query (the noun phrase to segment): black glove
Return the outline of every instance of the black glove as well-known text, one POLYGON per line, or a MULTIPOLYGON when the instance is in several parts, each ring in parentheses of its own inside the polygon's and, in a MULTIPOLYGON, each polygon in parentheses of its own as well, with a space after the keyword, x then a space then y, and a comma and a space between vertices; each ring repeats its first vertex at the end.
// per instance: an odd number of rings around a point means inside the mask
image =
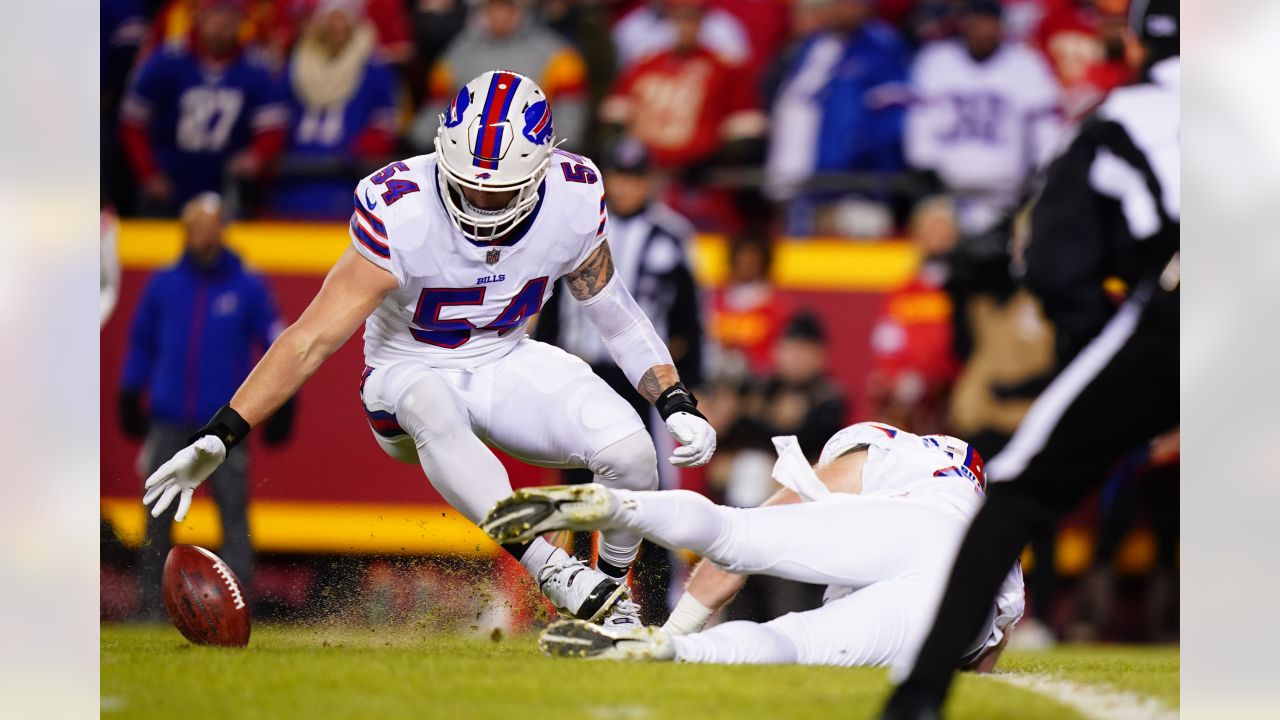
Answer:
POLYGON ((283 404, 263 425, 263 443, 268 446, 277 446, 286 443, 291 435, 296 411, 296 397, 283 404))
POLYGON ((144 439, 149 427, 149 419, 143 406, 141 390, 121 390, 118 400, 118 409, 119 421, 123 430, 128 437, 136 439, 144 439))

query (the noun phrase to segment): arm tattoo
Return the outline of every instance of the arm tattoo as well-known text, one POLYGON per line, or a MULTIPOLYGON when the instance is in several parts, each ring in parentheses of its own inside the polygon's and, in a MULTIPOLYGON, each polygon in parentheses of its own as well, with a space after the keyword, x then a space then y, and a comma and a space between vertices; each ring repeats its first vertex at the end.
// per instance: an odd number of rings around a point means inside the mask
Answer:
POLYGON ((674 366, 670 365, 655 365, 645 372, 639 382, 637 389, 642 396, 651 403, 655 402, 664 390, 679 382, 679 377, 674 366))
POLYGON ((565 276, 567 280, 570 292, 577 301, 584 301, 598 294, 608 283, 614 275, 614 267, 607 239, 576 269, 565 276))

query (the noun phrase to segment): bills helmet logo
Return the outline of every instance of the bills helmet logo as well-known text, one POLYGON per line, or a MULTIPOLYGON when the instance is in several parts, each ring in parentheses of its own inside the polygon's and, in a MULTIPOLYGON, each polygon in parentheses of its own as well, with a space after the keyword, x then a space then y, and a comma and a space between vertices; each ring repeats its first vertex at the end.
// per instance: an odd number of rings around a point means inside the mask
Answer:
POLYGON ((552 115, 549 105, 546 100, 539 100, 528 107, 524 113, 524 121, 523 134, 525 138, 536 145, 541 145, 547 143, 552 135, 553 131, 552 115))
POLYGON ((462 121, 463 116, 471 102, 471 96, 468 87, 463 86, 453 100, 446 113, 443 120, 445 128, 453 128, 458 126, 462 121))
POLYGON ((487 180, 491 178, 491 174, 486 172, 481 172, 474 175, 475 179, 483 180, 487 180))

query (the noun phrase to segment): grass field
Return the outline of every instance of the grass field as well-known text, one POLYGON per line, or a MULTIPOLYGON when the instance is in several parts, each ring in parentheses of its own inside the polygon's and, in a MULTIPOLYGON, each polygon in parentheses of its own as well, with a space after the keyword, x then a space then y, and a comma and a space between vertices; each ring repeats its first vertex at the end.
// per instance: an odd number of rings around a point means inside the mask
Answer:
MULTIPOLYGON (((408 628, 256 626, 249 649, 235 650, 194 647, 168 626, 103 625, 101 631, 101 688, 103 717, 249 720, 255 718, 457 718, 635 720, 725 718, 873 718, 888 690, 885 670, 763 666, 709 666, 552 660, 539 655, 532 635, 497 639, 416 634, 408 628)), ((1003 669, 1156 698, 1165 709, 1178 706, 1179 664, 1178 648, 1066 647, 1047 652, 1006 655, 1003 669)), ((987 677, 964 676, 951 696, 948 718, 1079 718, 1084 716, 1042 694, 987 677)))

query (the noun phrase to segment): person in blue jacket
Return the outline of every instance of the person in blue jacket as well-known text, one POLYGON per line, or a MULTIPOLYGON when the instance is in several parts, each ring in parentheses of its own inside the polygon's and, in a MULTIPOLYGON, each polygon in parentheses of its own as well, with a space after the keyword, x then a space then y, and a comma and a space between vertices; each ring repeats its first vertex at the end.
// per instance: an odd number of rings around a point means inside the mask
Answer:
MULTIPOLYGON (((264 351, 284 327, 265 280, 245 268, 240 258, 223 244, 223 203, 218 195, 207 192, 192 199, 182 209, 186 249, 176 264, 155 274, 147 283, 132 321, 119 402, 120 421, 127 436, 145 440, 142 461, 148 475, 183 446, 208 416, 228 400, 247 375, 258 352, 264 351)), ((249 585, 253 560, 247 520, 248 458, 244 448, 237 448, 211 478, 223 530, 222 556, 243 583, 249 585)), ((148 520, 146 539, 138 557, 144 616, 159 616, 162 565, 171 543, 172 511, 148 520)), ((285 405, 265 428, 264 442, 278 445, 286 440, 292 425, 293 407, 285 405)))
MULTIPOLYGON (((800 40, 777 60, 764 89, 769 98, 771 134, 765 168, 767 194, 776 201, 797 201, 806 206, 838 199, 842 193, 804 191, 804 183, 816 174, 827 172, 896 173, 906 168, 902 153, 902 138, 908 95, 909 50, 890 25, 873 17, 871 0, 830 0, 823 26, 800 40)), ((790 233, 809 234, 804 227, 788 227, 790 233)), ((885 201, 879 193, 871 193, 867 199, 885 201)))

